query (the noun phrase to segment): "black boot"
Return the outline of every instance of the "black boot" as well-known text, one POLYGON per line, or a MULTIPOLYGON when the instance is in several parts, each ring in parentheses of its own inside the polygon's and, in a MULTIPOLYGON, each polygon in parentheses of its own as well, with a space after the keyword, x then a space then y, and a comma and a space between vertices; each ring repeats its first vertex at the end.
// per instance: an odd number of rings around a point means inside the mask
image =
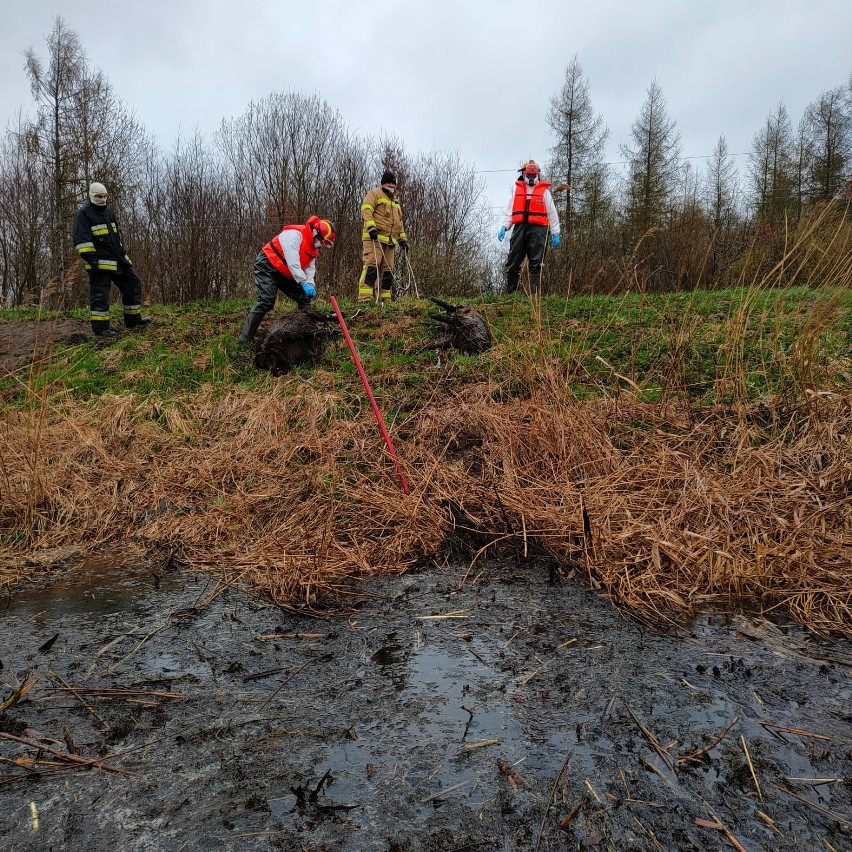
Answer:
POLYGON ((118 335, 115 331, 111 330, 108 322, 99 321, 91 323, 93 333, 96 338, 110 338, 118 335))
POLYGON ((392 272, 386 270, 382 275, 380 297, 382 301, 390 301, 393 297, 393 286, 394 280, 392 272))
POLYGON ((125 317, 125 327, 129 329, 142 329, 146 327, 151 323, 152 319, 150 316, 136 316, 135 318, 125 317))
POLYGON ((516 292, 518 288, 519 278, 519 273, 507 273, 507 280, 506 293, 511 294, 516 292))
POLYGON ((540 269, 534 272, 532 270, 530 273, 530 295, 535 297, 538 293, 540 282, 540 274, 541 276, 540 269))
POLYGON ((264 318, 265 313, 250 311, 243 325, 238 341, 240 344, 247 345, 251 343, 254 339, 258 328, 264 318))

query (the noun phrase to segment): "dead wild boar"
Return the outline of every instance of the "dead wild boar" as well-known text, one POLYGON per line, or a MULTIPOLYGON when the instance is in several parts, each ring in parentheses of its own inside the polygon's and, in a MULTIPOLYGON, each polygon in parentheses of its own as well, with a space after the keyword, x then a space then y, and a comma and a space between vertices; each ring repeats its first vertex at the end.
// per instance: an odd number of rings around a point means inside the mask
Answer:
POLYGON ((274 320, 268 331, 258 345, 253 365, 258 369, 270 371, 273 376, 280 376, 301 365, 314 365, 322 355, 327 339, 339 332, 335 315, 308 309, 289 312, 274 320))
POLYGON ((464 304, 454 305, 434 297, 430 297, 431 301, 444 309, 445 313, 431 316, 430 319, 440 327, 444 335, 441 339, 423 348, 432 349, 454 348, 465 354, 479 354, 489 349, 493 343, 487 321, 478 311, 464 304))

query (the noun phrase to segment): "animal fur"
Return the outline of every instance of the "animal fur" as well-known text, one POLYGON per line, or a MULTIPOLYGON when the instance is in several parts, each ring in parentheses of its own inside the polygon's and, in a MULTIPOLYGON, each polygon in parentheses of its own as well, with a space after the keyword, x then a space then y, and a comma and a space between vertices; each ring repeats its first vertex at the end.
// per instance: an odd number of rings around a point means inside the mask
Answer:
POLYGON ((297 366, 306 365, 314 365, 322 355, 328 338, 338 333, 335 315, 309 309, 289 312, 274 321, 258 345, 253 365, 258 369, 270 371, 273 376, 285 374, 297 366))
POLYGON ((443 333, 443 338, 423 348, 432 349, 454 348, 466 354, 479 354, 489 349, 492 344, 490 330, 485 319, 478 311, 464 304, 456 306, 435 297, 430 297, 431 301, 444 309, 445 313, 432 316, 432 321, 438 325, 443 333))

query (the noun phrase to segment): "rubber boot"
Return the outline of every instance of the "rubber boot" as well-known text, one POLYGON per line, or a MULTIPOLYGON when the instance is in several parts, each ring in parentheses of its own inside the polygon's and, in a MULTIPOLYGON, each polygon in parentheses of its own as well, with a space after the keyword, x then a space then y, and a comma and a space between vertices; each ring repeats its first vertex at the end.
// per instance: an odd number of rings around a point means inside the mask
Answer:
POLYGON ((394 280, 392 272, 386 271, 382 274, 380 299, 383 301, 390 301, 392 298, 394 280))
POLYGON ((91 323, 94 336, 98 338, 110 338, 118 336, 115 331, 111 330, 108 322, 98 321, 91 323))
POLYGON ((245 321, 237 342, 243 345, 248 345, 253 342, 258 328, 264 318, 265 313, 250 311, 245 321))
POLYGON ((126 328, 131 329, 143 329, 152 322, 152 318, 149 316, 125 315, 124 322, 126 328))
POLYGON ((506 293, 509 294, 515 293, 518 289, 519 279, 519 273, 507 273, 507 280, 506 293))
POLYGON ((530 295, 534 297, 538 294, 541 273, 539 268, 539 270, 535 272, 530 272, 530 295))
POLYGON ((378 268, 375 266, 367 266, 362 280, 359 285, 358 300, 365 302, 374 300, 374 288, 378 275, 378 268))

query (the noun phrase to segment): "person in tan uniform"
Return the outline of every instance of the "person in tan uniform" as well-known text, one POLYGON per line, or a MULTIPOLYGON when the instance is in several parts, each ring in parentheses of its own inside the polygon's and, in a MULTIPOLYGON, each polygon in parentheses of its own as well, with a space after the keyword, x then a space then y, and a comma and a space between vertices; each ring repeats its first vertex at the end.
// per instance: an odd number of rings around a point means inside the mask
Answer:
POLYGON ((362 245, 363 268, 359 282, 358 301, 368 301, 374 299, 377 283, 380 279, 380 291, 379 296, 382 301, 391 300, 393 293, 393 270, 397 246, 402 251, 408 251, 408 243, 404 227, 401 205, 395 200, 396 178, 394 173, 386 170, 382 176, 380 186, 371 189, 362 200, 361 213, 363 222, 362 245))

